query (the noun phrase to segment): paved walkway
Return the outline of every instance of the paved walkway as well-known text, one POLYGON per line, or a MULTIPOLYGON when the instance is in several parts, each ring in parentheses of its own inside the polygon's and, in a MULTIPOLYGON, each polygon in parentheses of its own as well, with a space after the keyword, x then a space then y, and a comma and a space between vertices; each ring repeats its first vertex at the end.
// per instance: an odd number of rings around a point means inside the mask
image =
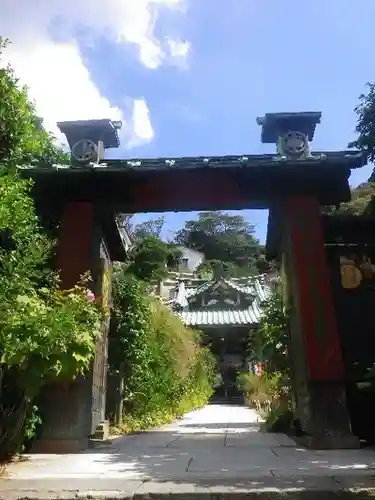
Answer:
POLYGON ((283 434, 267 434, 259 432, 258 416, 255 411, 240 406, 210 405, 201 410, 186 415, 182 420, 149 432, 114 439, 111 446, 72 455, 34 455, 28 460, 12 464, 8 470, 8 477, 0 480, 0 498, 24 498, 28 491, 28 498, 53 498, 59 492, 59 498, 72 498, 79 492, 97 492, 90 498, 101 498, 99 492, 106 492, 107 498, 124 498, 135 494, 140 497, 151 492, 162 494, 171 492, 203 494, 209 492, 236 491, 294 489, 334 490, 352 486, 375 486, 372 477, 375 466, 375 452, 367 450, 314 451, 298 448, 293 441, 283 434))

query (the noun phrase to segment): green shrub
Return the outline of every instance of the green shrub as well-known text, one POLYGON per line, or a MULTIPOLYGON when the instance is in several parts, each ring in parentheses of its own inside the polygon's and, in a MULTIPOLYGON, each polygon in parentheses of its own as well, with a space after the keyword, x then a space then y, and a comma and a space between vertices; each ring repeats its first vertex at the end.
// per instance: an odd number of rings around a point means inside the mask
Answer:
POLYGON ((291 391, 292 383, 291 358, 289 354, 289 318, 286 308, 282 290, 277 289, 263 305, 263 315, 259 327, 251 337, 249 345, 249 357, 253 362, 262 363, 263 373, 261 377, 245 374, 241 383, 244 388, 245 398, 249 404, 255 407, 270 425, 278 426, 278 420, 274 422, 275 415, 284 414, 288 415, 292 404, 291 391))
POLYGON ((271 433, 286 433, 291 430, 293 421, 293 413, 288 409, 282 407, 278 407, 271 410, 266 417, 264 425, 264 430, 271 433))
POLYGON ((165 422, 205 404, 211 397, 215 363, 210 351, 200 347, 200 335, 195 331, 186 327, 176 315, 156 299, 149 296, 147 285, 128 273, 123 267, 116 274, 114 280, 114 302, 116 330, 111 336, 110 351, 110 370, 115 371, 124 365, 124 414, 123 431, 136 430, 165 422))
POLYGON ((245 399, 245 403, 252 407, 262 411, 274 407, 278 399, 279 394, 280 374, 278 373, 264 374, 260 376, 250 372, 242 372, 237 379, 237 385, 239 389, 243 394, 245 399))

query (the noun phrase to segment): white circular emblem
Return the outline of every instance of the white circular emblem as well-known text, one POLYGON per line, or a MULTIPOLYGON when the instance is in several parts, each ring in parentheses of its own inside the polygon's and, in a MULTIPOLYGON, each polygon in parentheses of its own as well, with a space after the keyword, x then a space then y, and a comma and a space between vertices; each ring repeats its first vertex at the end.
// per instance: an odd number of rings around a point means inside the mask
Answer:
POLYGON ((291 131, 283 136, 282 147, 284 152, 287 156, 298 157, 304 153, 306 149, 306 137, 303 133, 296 131, 291 131))
POLYGON ((77 162, 84 163, 88 163, 92 161, 97 154, 97 146, 92 140, 84 139, 77 142, 72 148, 71 153, 73 157, 77 162))

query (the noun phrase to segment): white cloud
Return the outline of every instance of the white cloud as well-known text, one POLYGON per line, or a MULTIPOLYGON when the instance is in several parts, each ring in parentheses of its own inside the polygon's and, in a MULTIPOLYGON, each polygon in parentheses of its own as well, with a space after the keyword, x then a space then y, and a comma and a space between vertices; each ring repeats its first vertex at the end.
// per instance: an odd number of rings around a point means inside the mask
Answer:
POLYGON ((167 39, 167 43, 169 54, 171 58, 174 62, 178 64, 182 67, 186 67, 187 56, 188 56, 190 49, 190 44, 188 41, 184 41, 171 39, 167 39))
POLYGON ((0 34, 10 38, 12 43, 4 53, 7 62, 11 62, 21 82, 29 87, 30 97, 35 100, 38 113, 44 118, 46 126, 58 136, 55 123, 59 121, 79 119, 101 118, 120 119, 125 123, 122 139, 134 146, 151 141, 154 135, 146 102, 143 98, 133 100, 131 117, 124 116, 124 111, 101 95, 82 59, 75 37, 78 29, 84 28, 88 37, 94 40, 100 37, 104 37, 117 43, 131 45, 137 49, 140 61, 148 68, 153 69, 164 63, 180 65, 187 58, 189 47, 188 43, 169 39, 158 40, 155 35, 155 22, 162 8, 177 9, 183 7, 182 0, 51 0, 47 1, 43 0, 1 0, 0 34))
POLYGON ((43 117, 45 127, 59 137, 59 132, 56 126, 57 121, 81 119, 107 118, 119 120, 124 118, 122 111, 118 108, 111 105, 107 99, 101 96, 99 91, 91 80, 89 72, 83 64, 76 46, 73 42, 57 44, 46 40, 42 40, 38 43, 35 41, 30 52, 19 48, 17 43, 10 45, 6 50, 4 54, 11 63, 21 81, 29 87, 29 94, 36 104, 37 112, 43 117))
POLYGON ((154 135, 154 131, 151 124, 148 108, 144 99, 136 99, 133 103, 132 117, 133 131, 133 135, 130 141, 130 146, 134 147, 134 146, 138 145, 143 142, 149 142, 153 139, 154 135))

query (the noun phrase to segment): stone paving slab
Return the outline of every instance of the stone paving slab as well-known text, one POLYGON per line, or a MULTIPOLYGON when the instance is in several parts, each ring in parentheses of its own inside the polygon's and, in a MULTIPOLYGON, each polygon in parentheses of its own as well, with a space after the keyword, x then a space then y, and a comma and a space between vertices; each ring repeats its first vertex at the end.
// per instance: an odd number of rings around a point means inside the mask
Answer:
POLYGON ((258 416, 254 411, 243 407, 213 405, 188 415, 183 419, 146 433, 116 438, 107 449, 88 450, 82 454, 62 455, 35 455, 24 461, 12 464, 8 469, 8 477, 0 480, 0 499, 17 500, 21 498, 47 499, 64 498, 109 498, 162 499, 176 495, 182 500, 232 498, 270 498, 277 497, 299 499, 311 494, 310 498, 338 498, 343 490, 353 487, 361 489, 361 498, 367 498, 363 490, 375 488, 375 452, 368 450, 307 450, 299 447, 287 436, 280 434, 266 434, 259 432, 258 416))
POLYGON ((366 448, 362 449, 323 450, 313 450, 295 446, 293 448, 287 447, 281 447, 275 450, 280 458, 291 457, 297 460, 317 460, 330 461, 343 460, 346 462, 358 462, 375 463, 375 454, 374 450, 366 448))
POLYGON ((272 434, 257 432, 249 432, 251 433, 241 434, 227 435, 225 444, 226 446, 245 447, 254 447, 258 446, 263 447, 267 446, 270 447, 284 447, 295 448, 296 444, 294 441, 284 434, 272 434))
POLYGON ((34 479, 63 478, 68 479, 72 478, 99 477, 133 479, 163 479, 184 476, 191 460, 191 455, 184 451, 172 453, 149 450, 148 454, 130 456, 121 454, 92 454, 65 456, 60 460, 55 459, 51 462, 47 460, 40 460, 29 463, 14 464, 8 468, 9 479, 34 479))
POLYGON ((375 452, 368 450, 308 450, 301 448, 287 448, 279 447, 272 449, 275 454, 287 468, 294 469, 307 468, 311 470, 316 470, 318 469, 330 471, 336 473, 352 473, 350 471, 373 470, 375 474, 375 452))
POLYGON ((189 464, 188 472, 206 472, 210 471, 223 472, 229 471, 242 472, 256 472, 259 476, 259 471, 268 471, 272 466, 276 466, 280 461, 272 452, 269 448, 258 448, 251 456, 247 449, 237 448, 233 453, 233 449, 223 447, 218 454, 209 453, 208 451, 192 456, 189 464))
POLYGON ((207 435, 200 435, 192 434, 187 436, 180 434, 179 438, 169 444, 168 448, 169 450, 180 449, 193 450, 206 449, 215 450, 217 453, 219 449, 224 447, 226 443, 226 437, 224 434, 220 435, 209 434, 207 435))
POLYGON ((120 451, 125 451, 146 448, 148 449, 153 448, 166 448, 182 437, 182 435, 177 433, 166 433, 158 432, 160 433, 153 432, 155 433, 146 433, 135 436, 130 440, 122 440, 114 441, 112 448, 114 448, 120 451))

